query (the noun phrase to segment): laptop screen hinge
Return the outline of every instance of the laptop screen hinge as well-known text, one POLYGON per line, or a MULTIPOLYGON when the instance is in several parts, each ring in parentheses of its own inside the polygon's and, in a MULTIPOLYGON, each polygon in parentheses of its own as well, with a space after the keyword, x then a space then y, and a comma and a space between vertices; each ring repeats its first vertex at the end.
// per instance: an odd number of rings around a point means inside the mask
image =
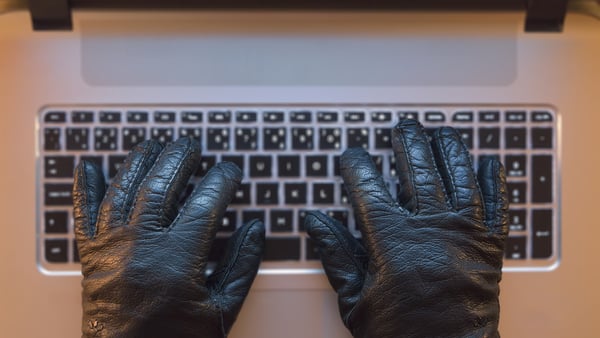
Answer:
POLYGON ((567 9, 567 4, 568 0, 528 0, 527 7, 527 13, 525 25, 525 32, 562 32, 565 17, 567 9))
POLYGON ((72 30, 71 7, 69 0, 29 0, 29 8, 32 20, 33 30, 72 30))

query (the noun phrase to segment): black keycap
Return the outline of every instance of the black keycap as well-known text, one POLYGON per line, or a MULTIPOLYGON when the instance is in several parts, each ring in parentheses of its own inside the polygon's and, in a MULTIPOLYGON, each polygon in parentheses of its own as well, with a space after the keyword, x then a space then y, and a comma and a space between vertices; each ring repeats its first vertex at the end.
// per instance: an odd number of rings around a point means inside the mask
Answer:
POLYGON ((272 177, 272 156, 255 155, 250 157, 250 177, 272 177))
POLYGON ((282 127, 280 128, 263 128, 263 146, 264 150, 286 150, 286 129, 282 127))
POLYGON ((235 128, 235 134, 236 150, 244 151, 245 150, 257 150, 258 142, 258 128, 235 128))
POLYGON ((345 122, 356 123, 360 123, 365 122, 365 113, 363 112, 356 112, 353 111, 349 112, 344 112, 344 120, 345 122))
POLYGON ((256 122, 257 120, 257 113, 253 111, 239 111, 237 112, 236 113, 236 121, 241 123, 245 123, 256 122))
POLYGON ((218 262, 224 257, 226 250, 228 242, 228 238, 224 237, 218 237, 213 240, 210 251, 208 256, 208 260, 211 262, 218 262))
POLYGON ((194 175, 197 176, 205 176, 209 169, 213 167, 216 163, 216 156, 212 155, 203 155, 201 158, 200 164, 198 168, 198 169, 194 175))
POLYGON ((54 263, 64 263, 68 262, 68 239, 46 239, 44 245, 45 258, 47 262, 54 263))
POLYGON ((278 204, 278 183, 256 183, 256 195, 255 202, 260 205, 265 204, 278 204))
POLYGON ((507 238, 505 248, 505 257, 508 259, 527 259, 527 238, 524 236, 512 236, 507 238))
POLYGON ((340 193, 340 200, 341 204, 349 204, 349 201, 347 189, 343 183, 338 184, 340 185, 339 191, 340 193))
POLYGON ((427 111, 429 112, 425 112, 425 121, 429 122, 433 122, 437 123, 441 122, 445 122, 445 117, 444 113, 436 111, 427 111))
POLYGON ((505 121, 511 123, 513 123, 526 122, 527 118, 525 117, 527 116, 525 111, 507 111, 505 114, 505 121))
POLYGON ((117 123, 121 122, 122 117, 121 112, 103 111, 102 110, 99 114, 99 121, 102 123, 117 123))
POLYGON ((509 182, 507 183, 508 193, 508 197, 511 204, 516 204, 525 203, 526 201, 526 188, 527 186, 525 182, 509 182))
POLYGON ((500 112, 498 111, 480 111, 478 115, 479 115, 479 121, 482 122, 486 123, 493 122, 498 122, 500 119, 500 112))
POLYGON ((253 220, 259 220, 263 222, 265 221, 265 214, 264 210, 243 210, 242 215, 242 220, 243 224, 245 224, 253 220))
POLYGON ((526 231, 527 227, 527 225, 526 210, 522 209, 509 209, 509 230, 512 231, 526 231))
POLYGON ((278 177, 300 177, 300 157, 293 155, 279 155, 277 161, 278 159, 278 177))
POLYGON ((233 163, 244 172, 245 170, 245 165, 244 156, 242 155, 224 155, 220 158, 222 162, 229 162, 233 163))
POLYGON ((307 188, 306 183, 285 183, 284 187, 285 193, 285 204, 305 204, 306 200, 307 188))
POLYGON ((304 209, 300 209, 298 212, 298 218, 297 216, 298 224, 298 231, 302 231, 301 232, 305 231, 305 219, 309 210, 310 211, 312 210, 304 209))
POLYGON ((116 175, 119 169, 123 164, 127 156, 123 155, 110 155, 109 158, 108 162, 109 168, 109 177, 112 178, 116 175))
POLYGON ((525 149, 527 140, 526 135, 526 128, 505 128, 505 140, 506 148, 511 149, 525 149))
POLYGON ((94 150, 117 150, 118 146, 117 144, 118 128, 94 128, 94 150))
POLYGON ((356 147, 361 147, 365 149, 369 149, 369 128, 347 128, 347 145, 349 148, 356 147))
POLYGON ((549 149, 553 147, 553 128, 536 128, 531 128, 531 141, 532 147, 538 149, 538 148, 549 149))
POLYGON ((457 122, 472 122, 473 120, 473 112, 469 111, 458 111, 453 114, 452 121, 457 122))
POLYGON ((341 147, 341 135, 342 133, 341 128, 319 128, 319 149, 324 150, 339 150, 341 147))
POLYGON ((227 210, 224 215, 222 222, 222 226, 218 229, 220 233, 221 232, 232 232, 236 230, 237 218, 237 214, 235 210, 227 210))
POLYGON ((506 169, 507 176, 512 177, 522 177, 526 176, 526 155, 506 155, 504 164, 506 169))
POLYGON ((532 112, 532 119, 531 117, 532 122, 552 122, 553 120, 552 114, 550 112, 544 111, 536 111, 532 112))
POLYGON ((399 111, 397 115, 400 120, 406 119, 419 120, 419 113, 416 111, 399 111))
POLYGON ((341 168, 340 170, 341 162, 341 156, 337 155, 336 154, 333 158, 333 160, 334 166, 333 164, 334 172, 334 176, 341 176, 341 168))
POLYGON ((306 257, 305 255, 306 260, 320 260, 319 248, 315 241, 313 240, 309 237, 307 237, 306 240, 306 257))
POLYGON ((328 216, 340 222, 342 226, 348 228, 348 211, 346 210, 327 210, 326 213, 328 216))
POLYGON ((103 169, 104 158, 102 156, 92 155, 82 155, 80 158, 81 161, 84 161, 93 163, 97 165, 99 167, 97 168, 103 169))
POLYGON ((334 204, 334 184, 330 183, 313 183, 313 204, 334 204))
POLYGON ((201 128, 187 127, 181 127, 183 128, 179 128, 179 136, 180 138, 185 137, 191 137, 198 141, 201 145, 203 145, 202 138, 202 130, 201 128))
POLYGON ((124 128, 122 131, 123 150, 130 151, 136 145, 146 139, 146 128, 124 128))
POLYGON ((375 123, 379 123, 390 122, 392 119, 392 113, 388 111, 379 111, 377 112, 371 112, 371 121, 375 123))
POLYGON ((531 175, 532 193, 531 200, 535 203, 550 203, 553 199, 553 184, 552 180, 553 176, 553 168, 552 166, 553 160, 551 155, 535 155, 531 157, 531 168, 532 172, 531 175))
POLYGON ((323 177, 327 176, 328 170, 328 157, 325 155, 316 155, 314 156, 307 156, 305 159, 305 168, 306 176, 313 177, 323 177))
POLYGON ((290 115, 290 122, 301 123, 307 123, 312 121, 312 113, 308 111, 297 111, 295 112, 291 112, 290 115))
POLYGON ((211 123, 230 123, 231 121, 231 112, 229 111, 210 111, 212 112, 208 112, 208 121, 211 123))
POLYGON ((336 112, 318 112, 317 115, 317 121, 320 123, 328 123, 337 122, 338 120, 338 113, 336 112))
POLYGON ((80 262, 80 257, 78 248, 76 240, 74 240, 72 241, 73 255, 73 262, 78 263, 80 262))
POLYGON ((283 122, 284 120, 284 113, 282 112, 277 112, 273 111, 275 112, 264 112, 263 117, 263 121, 267 123, 276 123, 283 122))
POLYGON ((388 159, 389 163, 389 175, 392 177, 397 177, 397 176, 396 159, 394 155, 389 155, 388 159))
POLYGON ((500 128, 479 128, 479 148, 486 149, 498 149, 500 144, 500 128))
POLYGON ((181 119, 183 123, 201 123, 203 120, 203 116, 202 112, 194 111, 184 111, 183 113, 182 111, 181 119))
POLYGON ((238 188, 231 203, 231 204, 236 205, 246 205, 251 203, 251 184, 249 183, 241 183, 238 188))
POLYGON ((52 112, 47 112, 44 117, 44 122, 49 123, 62 123, 66 122, 66 113, 61 111, 50 111, 52 112))
POLYGON ((297 150, 313 150, 313 139, 314 133, 312 128, 292 128, 292 149, 297 150))
POLYGON ((73 201, 72 198, 72 193, 73 185, 66 183, 45 183, 44 186, 44 206, 72 206, 73 201))
POLYGON ((67 211, 46 211, 44 214, 44 223, 45 227, 44 231, 49 234, 62 233, 68 233, 69 215, 67 211))
POLYGON ((289 209, 272 209, 270 212, 270 222, 271 232, 289 232, 293 231, 293 210, 289 209))
POLYGON ((155 112, 154 113, 154 121, 157 123, 171 123, 175 122, 176 116, 175 112, 165 111, 157 111, 155 112))
POLYGON ((168 143, 173 141, 175 133, 173 128, 153 127, 155 128, 151 128, 150 135, 151 139, 155 140, 161 143, 168 143))
POLYGON ((392 148, 391 139, 391 129, 389 128, 375 128, 375 148, 378 149, 390 149, 392 148))
POLYGON ((208 128, 207 133, 207 150, 217 150, 224 151, 229 150, 230 146, 229 138, 230 132, 228 128, 208 128))
POLYGON ((553 217, 551 209, 532 210, 532 258, 538 259, 542 259, 551 257, 553 253, 552 243, 553 239, 552 227, 553 217))
POLYGON ((127 121, 131 123, 144 123, 148 122, 148 114, 147 112, 137 111, 128 111, 127 114, 127 121))
POLYGON ((89 130, 86 128, 67 128, 66 133, 66 146, 67 150, 85 150, 89 149, 88 139, 89 134, 89 130))
POLYGON ((474 142, 473 139, 473 129, 471 128, 456 128, 457 131, 461 137, 461 139, 466 146, 469 150, 473 149, 474 142))
POLYGON ((272 237, 266 239, 265 247, 264 251, 263 260, 268 261, 295 260, 300 260, 300 238, 272 237))
POLYGON ((69 178, 73 177, 73 173, 75 164, 74 156, 44 156, 44 176, 47 178, 69 178))
POLYGON ((381 155, 372 155, 371 158, 377 169, 379 173, 382 173, 383 171, 383 156, 381 155))
POLYGON ((94 116, 93 112, 85 111, 75 111, 71 113, 71 121, 74 123, 90 123, 94 121, 94 116))
POLYGON ((49 151, 56 150, 60 150, 61 148, 61 130, 58 128, 45 128, 44 131, 44 150, 49 151))

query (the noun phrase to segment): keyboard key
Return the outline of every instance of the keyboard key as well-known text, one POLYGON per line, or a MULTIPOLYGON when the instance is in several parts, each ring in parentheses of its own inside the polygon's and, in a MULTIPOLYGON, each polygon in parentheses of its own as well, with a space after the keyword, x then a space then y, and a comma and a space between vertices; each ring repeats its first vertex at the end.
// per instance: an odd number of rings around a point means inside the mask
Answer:
POLYGON ((300 238, 294 237, 286 238, 288 237, 272 237, 266 239, 263 260, 268 261, 296 260, 300 260, 300 238))
POLYGON ((155 140, 161 143, 168 143, 173 142, 175 133, 173 128, 163 128, 157 127, 155 128, 151 128, 150 135, 151 139, 155 140))
POLYGON ((278 204, 279 199, 278 198, 278 183, 257 183, 256 186, 255 196, 256 196, 255 200, 257 204, 261 205, 268 204, 278 204))
POLYGON ((334 183, 313 183, 313 204, 334 204, 334 183))
POLYGON ((507 111, 505 114, 505 121, 511 123, 526 122, 527 118, 525 117, 527 116, 525 111, 507 111))
POLYGON ((507 184, 508 190, 508 194, 509 200, 511 204, 518 204, 525 203, 527 194, 526 195, 527 186, 525 182, 508 182, 507 184))
POLYGON ((240 111, 236 112, 236 122, 245 123, 256 122, 257 120, 257 113, 253 111, 240 111))
POLYGON ((184 128, 179 128, 179 136, 180 138, 185 137, 191 137, 196 140, 202 145, 203 145, 202 137, 203 133, 201 128, 187 127, 182 127, 184 128))
POLYGON ((344 115, 344 119, 346 122, 355 123, 360 123, 365 122, 365 113, 363 112, 345 112, 344 115))
POLYGON ((298 231, 302 232, 305 231, 305 219, 309 210, 305 209, 300 209, 298 212, 298 218, 297 216, 298 224, 298 231))
POLYGON ((392 149, 391 138, 391 129, 389 128, 375 128, 375 148, 378 149, 392 149))
POLYGON ((60 150, 61 148, 61 130, 58 128, 45 128, 44 131, 44 150, 49 151, 56 150, 60 150))
POLYGON ((307 237, 306 240, 306 257, 305 255, 306 260, 320 260, 320 256, 318 247, 315 241, 313 240, 309 237, 307 237))
POLYGON ((328 172, 328 157, 325 155, 318 155, 314 156, 307 156, 305 159, 306 168, 305 173, 306 171, 306 176, 313 177, 326 177, 328 172))
POLYGON ((264 224, 265 218, 265 214, 264 210, 243 210, 242 215, 242 220, 243 224, 245 224, 253 220, 259 220, 263 222, 264 224))
POLYGON ((297 150, 313 150, 313 128, 292 128, 292 149, 297 150))
POLYGON ((111 155, 108 162, 109 168, 109 177, 112 178, 116 175, 119 169, 124 163, 126 156, 124 155, 111 155))
POLYGON ((222 162, 229 162, 233 163, 244 172, 245 166, 244 167, 245 162, 244 157, 243 155, 224 155, 220 158, 222 162))
POLYGON ((441 122, 445 122, 445 116, 443 112, 433 111, 427 111, 429 112, 425 112, 425 121, 429 122, 433 122, 437 123, 441 122))
POLYGON ((533 111, 532 114, 532 122, 552 122, 553 120, 553 118, 550 112, 544 111, 533 111))
POLYGON ((92 123, 94 120, 94 116, 93 112, 85 111, 75 111, 71 113, 71 121, 74 123, 92 123))
POLYGON ((536 149, 548 149, 552 148, 553 144, 553 128, 536 128, 531 128, 531 137, 532 147, 536 149))
POLYGON ((460 136, 462 141, 469 150, 472 150, 473 148, 474 143, 473 138, 473 128, 458 128, 456 129, 460 136))
POLYGON ((500 112, 498 111, 480 111, 478 115, 479 115, 479 121, 482 122, 486 123, 495 122, 499 122, 500 118, 500 112))
POLYGON ((346 210, 327 210, 326 213, 328 216, 340 222, 342 226, 348 228, 348 211, 346 210))
POLYGON ((80 161, 84 161, 94 163, 98 168, 103 169, 104 158, 103 156, 93 155, 83 155, 80 157, 80 161))
POLYGON ((72 191, 73 187, 72 183, 45 183, 44 186, 44 206, 72 206, 72 191))
POLYGON ((286 150, 286 129, 282 127, 280 128, 263 128, 263 146, 264 150, 286 150))
POLYGON ((400 120, 406 119, 419 120, 419 113, 416 111, 399 111, 397 115, 400 120))
POLYGON ((121 121, 121 112, 103 111, 102 110, 99 114, 99 121, 102 123, 120 123, 121 121))
POLYGON ((44 159, 44 177, 49 178, 69 178, 73 177, 73 173, 75 165, 75 161, 74 156, 45 156, 44 159))
POLYGON ((526 177, 526 155, 506 155, 505 160, 505 164, 507 176, 512 177, 526 177))
POLYGON ((524 236, 512 236, 507 238, 505 248, 505 257, 508 259, 527 259, 527 238, 524 236))
POLYGON ((235 210, 227 210, 224 215, 222 222, 222 226, 220 227, 218 231, 221 232, 232 232, 236 230, 237 220, 237 214, 235 210))
POLYGON ((94 150, 117 150, 117 135, 118 131, 117 128, 95 128, 94 133, 94 150))
POLYGON ((294 122, 297 123, 299 122, 304 123, 308 123, 312 121, 312 113, 308 111, 298 111, 294 112, 290 112, 290 122, 294 122))
POLYGON ((371 112, 371 121, 375 123, 378 123, 391 122, 392 118, 392 113, 388 111, 382 111, 380 112, 371 112))
POLYGON ((89 130, 86 128, 67 128, 66 133, 67 140, 66 141, 66 146, 67 150, 89 150, 88 140, 89 130))
POLYGON ((231 112, 229 111, 212 111, 208 112, 208 121, 211 123, 230 123, 231 121, 231 112))
POLYGON ((181 119, 183 123, 201 123, 203 120, 203 116, 202 112, 194 111, 184 111, 183 113, 182 111, 181 119))
POLYGON ((500 128, 479 128, 479 148, 486 149, 498 149, 500 145, 500 128))
POLYGON ((377 169, 379 173, 382 173, 383 171, 383 156, 379 155, 372 155, 371 158, 377 169))
POLYGON ((250 157, 250 177, 272 177, 272 157, 267 155, 263 156, 254 155, 250 157))
POLYGON ((463 123, 466 122, 473 122, 473 112, 469 111, 458 111, 453 114, 452 121, 455 122, 463 123))
POLYGON ((263 121, 267 123, 276 123, 283 122, 284 120, 284 112, 264 112, 263 117, 263 121))
POLYGON ((54 263, 64 263, 68 262, 68 239, 45 239, 45 258, 47 262, 54 263))
POLYGON ((154 121, 157 123, 174 123, 176 117, 175 112, 157 111, 155 112, 154 113, 154 121))
POLYGON ((514 231, 526 231, 527 227, 526 224, 527 220, 526 215, 526 210, 524 209, 509 209, 509 229, 511 232, 514 231))
POLYGON ((319 128, 319 150, 339 150, 341 147, 341 128, 319 128))
POLYGON ((240 151, 249 150, 257 150, 258 140, 258 128, 235 128, 235 134, 236 150, 240 151))
POLYGON ((194 175, 200 177, 205 176, 208 171, 211 168, 216 164, 216 156, 212 155, 203 155, 201 158, 200 164, 198 168, 198 169, 194 175))
POLYGON ((285 193, 285 204, 305 204, 306 202, 307 188, 306 183, 285 183, 284 187, 285 193))
POLYGON ((66 122, 66 113, 61 111, 50 111, 52 112, 47 112, 44 117, 44 122, 49 123, 62 123, 66 122))
POLYGON ((318 112, 317 115, 317 122, 322 123, 328 123, 337 122, 338 120, 338 113, 336 112, 318 112))
POLYGON ((251 203, 251 184, 249 183, 241 183, 238 188, 231 203, 233 205, 247 205, 251 203))
POLYGON ((228 128, 208 128, 207 133, 207 149, 209 150, 224 151, 229 150, 230 146, 229 138, 230 132, 228 128))
POLYGON ((278 176, 283 177, 300 177, 300 157, 295 155, 278 155, 278 176))
POLYGON ((507 149, 525 149, 527 140, 526 135, 526 128, 505 128, 505 141, 507 149))
POLYGON ((271 232, 289 232, 293 231, 293 210, 289 209, 272 209, 270 212, 270 222, 271 232))
POLYGON ((551 257, 553 253, 552 242, 553 244, 552 221, 553 216, 551 209, 532 210, 532 258, 542 259, 551 257))
POLYGON ((365 149, 369 149, 369 128, 347 128, 347 145, 349 148, 356 147, 361 147, 365 149))
POLYGON ((551 203, 553 199, 553 184, 552 180, 553 174, 553 160, 551 155, 533 155, 531 158, 531 166, 532 174, 531 181, 532 193, 531 200, 535 203, 551 203))
POLYGON ((144 123, 148 122, 148 114, 147 112, 139 111, 128 111, 127 114, 127 122, 132 123, 144 123))
POLYGON ((68 233, 69 215, 67 211, 46 211, 44 214, 44 223, 45 227, 44 232, 49 234, 64 233, 68 233))
POLYGON ((146 128, 123 128, 122 133, 123 150, 128 151, 132 149, 139 143, 146 139, 146 128))

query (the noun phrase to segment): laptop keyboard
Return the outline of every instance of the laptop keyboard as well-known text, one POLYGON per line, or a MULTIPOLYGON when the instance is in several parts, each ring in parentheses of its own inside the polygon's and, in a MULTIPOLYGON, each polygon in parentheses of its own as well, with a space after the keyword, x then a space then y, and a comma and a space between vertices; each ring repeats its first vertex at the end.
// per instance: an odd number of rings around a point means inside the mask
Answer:
POLYGON ((249 219, 260 218, 267 224, 267 244, 264 261, 283 263, 287 271, 299 264, 318 260, 316 250, 304 232, 303 218, 308 210, 320 210, 339 220, 358 237, 358 232, 339 171, 339 156, 347 147, 363 147, 369 151, 393 194, 397 189, 395 166, 391 146, 391 128, 402 118, 418 119, 429 131, 446 124, 455 127, 472 153, 475 167, 483 156, 496 156, 506 165, 510 205, 510 233, 507 243, 505 270, 532 270, 549 269, 559 261, 558 116, 552 108, 544 106, 431 106, 401 105, 288 106, 211 106, 98 106, 46 107, 40 113, 38 122, 37 221, 38 264, 42 272, 53 274, 71 274, 79 271, 79 260, 74 239, 72 215, 72 188, 74 167, 81 160, 93 161, 103 168, 108 180, 114 176, 129 151, 135 144, 150 138, 166 143, 186 135, 201 141, 203 152, 202 163, 186 192, 218 161, 232 161, 244 170, 244 179, 225 216, 211 258, 215 259, 221 254, 228 235, 249 219))

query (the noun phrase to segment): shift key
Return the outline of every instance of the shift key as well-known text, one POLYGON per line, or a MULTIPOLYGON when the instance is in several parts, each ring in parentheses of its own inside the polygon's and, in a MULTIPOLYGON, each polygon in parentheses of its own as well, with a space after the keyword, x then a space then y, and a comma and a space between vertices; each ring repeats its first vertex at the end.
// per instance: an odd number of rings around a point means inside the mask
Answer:
POLYGON ((72 195, 73 184, 55 183, 48 183, 44 185, 44 205, 49 206, 71 206, 73 202, 72 195))
POLYGON ((531 200, 535 203, 551 203, 553 200, 553 168, 552 164, 553 160, 551 155, 534 155, 532 158, 532 193, 531 200))

